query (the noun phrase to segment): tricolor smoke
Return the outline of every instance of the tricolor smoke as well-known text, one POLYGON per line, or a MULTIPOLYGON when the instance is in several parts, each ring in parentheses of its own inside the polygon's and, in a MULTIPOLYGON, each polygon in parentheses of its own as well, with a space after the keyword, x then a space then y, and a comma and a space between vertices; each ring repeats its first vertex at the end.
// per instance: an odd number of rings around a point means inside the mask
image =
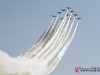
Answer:
POLYGON ((64 12, 58 12, 58 15, 57 16, 53 16, 49 26, 48 27, 38 41, 25 53, 24 53, 17 57, 10 57, 7 53, 0 51, 0 75, 47 75, 54 70, 61 60, 66 51, 71 43, 75 35, 79 21, 80 18, 76 18, 77 16, 77 15, 72 13, 75 11, 69 11, 69 7, 67 10, 61 10, 64 12))

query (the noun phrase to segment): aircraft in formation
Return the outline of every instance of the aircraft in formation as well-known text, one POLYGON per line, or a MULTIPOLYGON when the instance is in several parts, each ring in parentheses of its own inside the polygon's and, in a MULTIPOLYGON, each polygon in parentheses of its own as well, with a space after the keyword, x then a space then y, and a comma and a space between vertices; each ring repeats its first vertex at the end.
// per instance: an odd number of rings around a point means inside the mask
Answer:
POLYGON ((61 21, 63 18, 62 16, 61 21))
POLYGON ((72 9, 70 7, 66 7, 68 9, 72 9))
MULTIPOLYGON (((65 9, 61 9, 61 11, 67 11, 65 9)), ((72 13, 76 11, 71 10, 70 12, 72 13)), ((59 14, 63 13, 59 11, 60 12, 56 12, 59 14)), ((66 7, 68 9, 72 9, 70 7, 66 7)), ((51 15, 53 17, 57 17, 55 15, 51 15)), ((76 14, 74 14, 74 16, 79 16, 76 14)), ((66 16, 70 16, 68 13, 66 16)), ((82 18, 79 18, 81 17, 77 18, 79 20, 82 18)), ((70 18, 71 21, 73 18, 70 18)), ((63 18, 62 16, 61 21, 63 18)))
POLYGON ((57 17, 55 15, 51 15, 53 17, 57 17))
POLYGON ((71 12, 70 10, 71 13, 76 12, 72 10, 71 12))
POLYGON ((67 11, 65 9, 61 9, 63 11, 67 11))
POLYGON ((66 16, 70 16, 68 13, 66 16))
POLYGON ((79 15, 75 14, 73 15, 77 16, 79 15))
POLYGON ((77 17, 78 20, 83 19, 79 17, 78 19, 77 17))
POLYGON ((61 14, 63 12, 58 12, 56 13, 61 14))

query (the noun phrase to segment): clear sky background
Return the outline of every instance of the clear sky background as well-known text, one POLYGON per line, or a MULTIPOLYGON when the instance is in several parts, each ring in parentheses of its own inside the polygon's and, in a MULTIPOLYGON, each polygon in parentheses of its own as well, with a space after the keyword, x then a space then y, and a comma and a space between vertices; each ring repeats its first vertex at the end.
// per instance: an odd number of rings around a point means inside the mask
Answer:
POLYGON ((48 25, 49 24, 51 19, 51 15, 55 14, 56 15, 59 10, 66 7, 67 6, 69 6, 73 9, 71 10, 75 10, 77 14, 81 17, 82 17, 82 21, 81 19, 79 25, 77 32, 73 41, 68 50, 64 56, 62 60, 56 69, 51 75, 100 75, 100 71, 99 73, 82 73, 76 74, 74 70, 75 67, 100 67, 100 0, 0 0, 0 49, 8 53, 12 56, 17 56, 31 47, 33 43, 35 43, 39 37, 40 37, 44 30, 48 25))

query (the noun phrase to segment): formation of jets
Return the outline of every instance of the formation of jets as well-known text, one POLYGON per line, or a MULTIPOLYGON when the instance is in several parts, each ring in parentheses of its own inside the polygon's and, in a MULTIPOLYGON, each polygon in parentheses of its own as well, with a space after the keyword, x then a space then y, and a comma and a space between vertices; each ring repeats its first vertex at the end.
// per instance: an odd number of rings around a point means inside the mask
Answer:
MULTIPOLYGON (((61 9, 62 12, 61 13, 60 11, 56 13, 60 14, 64 11, 67 11, 65 9, 61 9)), ((76 12, 72 10, 69 12, 73 13, 76 12)), ((66 7, 68 10, 72 8, 69 7, 66 7)), ((57 17, 55 15, 51 15, 53 17, 57 17)), ((76 14, 74 14, 74 16, 79 16, 76 14)), ((68 13, 66 16, 70 16, 68 13)), ((82 18, 79 18, 81 17, 77 18, 79 20, 82 18)), ((72 19, 74 18, 70 18, 70 20, 72 19)), ((62 16, 61 21, 63 18, 62 16)))

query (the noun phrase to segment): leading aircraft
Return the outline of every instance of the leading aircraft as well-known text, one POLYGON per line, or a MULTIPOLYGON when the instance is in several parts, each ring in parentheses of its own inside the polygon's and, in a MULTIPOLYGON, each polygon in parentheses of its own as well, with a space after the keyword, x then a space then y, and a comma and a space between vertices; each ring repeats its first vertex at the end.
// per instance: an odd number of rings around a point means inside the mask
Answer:
POLYGON ((63 11, 67 11, 65 9, 61 9, 63 11))
POLYGON ((68 9, 72 9, 70 7, 66 7, 68 9))

